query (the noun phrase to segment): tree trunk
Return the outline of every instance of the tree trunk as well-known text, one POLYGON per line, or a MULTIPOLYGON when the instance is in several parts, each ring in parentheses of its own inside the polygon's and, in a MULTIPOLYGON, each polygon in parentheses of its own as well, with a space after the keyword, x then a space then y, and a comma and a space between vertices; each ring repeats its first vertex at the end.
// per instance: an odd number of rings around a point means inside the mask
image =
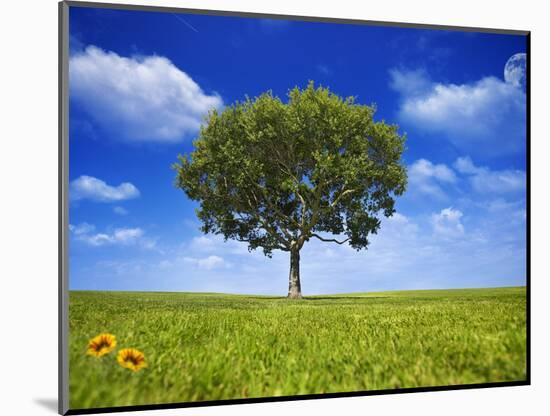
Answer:
POLYGON ((301 299, 302 297, 301 291, 299 263, 300 259, 299 249, 293 247, 290 252, 290 263, 289 282, 288 299, 301 299))

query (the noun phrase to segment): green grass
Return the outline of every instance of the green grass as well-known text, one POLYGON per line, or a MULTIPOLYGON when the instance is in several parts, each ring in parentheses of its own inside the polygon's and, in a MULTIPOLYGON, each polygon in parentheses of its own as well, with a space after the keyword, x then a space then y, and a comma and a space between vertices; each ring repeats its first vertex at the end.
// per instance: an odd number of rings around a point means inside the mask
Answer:
POLYGON ((385 292, 310 297, 300 301, 291 301, 283 298, 216 294, 137 292, 70 292, 70 408, 100 407, 339 392, 524 380, 526 376, 526 292, 524 287, 510 288, 385 292), (134 347, 145 353, 149 366, 136 374, 116 364, 116 351, 125 347, 134 347), (115 351, 99 359, 85 355, 88 340, 103 331, 117 336, 118 345, 115 351))

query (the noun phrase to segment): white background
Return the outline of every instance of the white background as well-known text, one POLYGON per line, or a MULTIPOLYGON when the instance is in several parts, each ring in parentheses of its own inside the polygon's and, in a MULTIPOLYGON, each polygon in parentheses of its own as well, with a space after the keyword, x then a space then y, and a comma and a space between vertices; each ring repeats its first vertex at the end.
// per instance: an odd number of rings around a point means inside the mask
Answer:
MULTIPOLYGON (((57 388, 57 54, 57 5, 55 0, 3 1, 0 17, 0 94, 1 98, 0 139, 0 309, 0 392, 0 413, 8 415, 55 415, 57 388)), ((475 415, 482 414, 515 415, 522 413, 537 415, 548 413, 550 388, 549 301, 548 246, 547 239, 549 211, 547 181, 549 177, 547 120, 549 116, 550 27, 544 1, 464 0, 451 2, 423 0, 373 1, 341 0, 323 3, 317 0, 211 0, 149 1, 141 0, 142 4, 164 5, 197 8, 346 18, 532 30, 532 295, 532 386, 340 399, 230 406, 150 412, 156 415, 272 415, 335 414, 475 415)))

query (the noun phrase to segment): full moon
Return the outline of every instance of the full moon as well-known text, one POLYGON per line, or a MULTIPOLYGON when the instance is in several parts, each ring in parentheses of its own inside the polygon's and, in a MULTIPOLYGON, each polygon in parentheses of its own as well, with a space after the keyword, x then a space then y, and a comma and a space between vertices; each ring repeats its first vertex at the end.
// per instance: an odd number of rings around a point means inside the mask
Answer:
POLYGON ((526 53, 518 53, 510 57, 507 62, 504 68, 504 78, 507 83, 513 85, 514 87, 521 88, 524 92, 526 89, 526 53))

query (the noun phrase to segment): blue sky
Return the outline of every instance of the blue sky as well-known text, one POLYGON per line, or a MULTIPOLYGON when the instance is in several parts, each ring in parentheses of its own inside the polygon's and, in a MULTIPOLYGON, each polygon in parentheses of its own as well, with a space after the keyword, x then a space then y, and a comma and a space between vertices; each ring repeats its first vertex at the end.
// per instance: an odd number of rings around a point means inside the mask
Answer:
MULTIPOLYGON (((277 253, 269 260, 260 251, 249 253, 245 244, 199 233, 194 203, 174 186, 175 173, 171 168, 178 155, 193 151, 192 142, 207 111, 271 90, 283 99, 292 86, 305 87, 310 79, 342 96, 355 95, 360 103, 377 105, 376 119, 399 124, 400 131, 407 134, 407 148, 403 157, 409 176, 408 192, 396 202, 397 214, 384 221, 367 252, 312 240, 304 246, 301 256, 302 290, 306 294, 403 289, 506 286, 526 284, 526 126, 524 76, 521 65, 504 67, 513 55, 526 53, 526 37, 520 36, 258 19, 70 7, 70 289, 98 290, 207 291, 285 295, 288 284, 288 253, 277 253)), ((525 55, 517 55, 517 62, 524 62, 525 55)))

